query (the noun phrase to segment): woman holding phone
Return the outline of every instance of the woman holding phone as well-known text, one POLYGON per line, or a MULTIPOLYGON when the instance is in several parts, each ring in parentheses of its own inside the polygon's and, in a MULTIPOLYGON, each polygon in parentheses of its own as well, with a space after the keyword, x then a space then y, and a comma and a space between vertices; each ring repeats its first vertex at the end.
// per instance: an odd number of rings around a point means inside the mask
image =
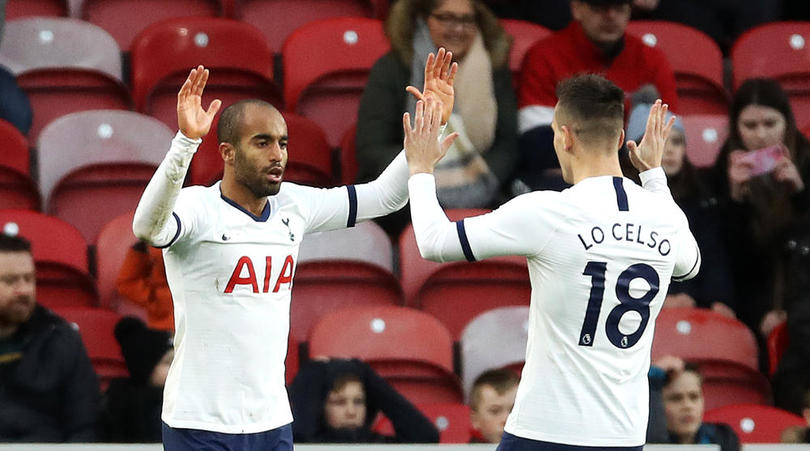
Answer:
POLYGON ((807 185, 810 180, 810 142, 799 132, 786 94, 776 81, 768 79, 749 79, 742 84, 735 94, 731 108, 729 122, 730 132, 713 169, 719 199, 724 211, 724 230, 731 256, 732 269, 739 297, 736 309, 739 317, 764 338, 785 318, 791 295, 784 290, 786 272, 783 262, 791 243, 802 230, 798 225, 807 218, 810 205, 807 185))

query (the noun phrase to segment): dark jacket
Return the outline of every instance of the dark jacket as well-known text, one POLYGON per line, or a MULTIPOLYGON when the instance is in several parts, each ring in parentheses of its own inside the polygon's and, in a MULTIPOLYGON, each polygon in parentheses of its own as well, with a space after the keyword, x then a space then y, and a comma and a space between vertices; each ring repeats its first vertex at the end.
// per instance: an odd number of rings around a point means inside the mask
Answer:
POLYGON ((161 441, 162 430, 161 415, 163 395, 163 386, 159 387, 134 383, 128 378, 112 380, 104 396, 104 406, 101 421, 101 431, 103 441, 121 443, 156 443, 161 441))
MULTIPOLYGON (((698 430, 694 444, 719 444, 721 451, 739 451, 740 447, 739 440, 732 428, 725 424, 719 423, 703 423, 698 430)), ((668 443, 675 444, 679 443, 676 437, 670 435, 668 443)))
POLYGON ((0 343, 0 442, 92 442, 97 438, 95 429, 99 405, 99 391, 98 380, 78 332, 64 320, 42 306, 37 306, 29 321, 21 326, 16 334, 0 343))
POLYGON ((372 369, 366 364, 358 360, 333 359, 328 361, 309 361, 301 366, 290 388, 290 397, 294 419, 293 428, 295 442, 312 443, 439 443, 439 432, 429 419, 428 419, 372 369), (324 403, 336 379, 348 374, 356 375, 362 380, 366 396, 366 416, 364 425, 356 430, 337 430, 326 426, 323 412, 324 403), (372 431, 372 426, 379 411, 383 413, 391 422, 396 433, 394 437, 380 435, 372 431))

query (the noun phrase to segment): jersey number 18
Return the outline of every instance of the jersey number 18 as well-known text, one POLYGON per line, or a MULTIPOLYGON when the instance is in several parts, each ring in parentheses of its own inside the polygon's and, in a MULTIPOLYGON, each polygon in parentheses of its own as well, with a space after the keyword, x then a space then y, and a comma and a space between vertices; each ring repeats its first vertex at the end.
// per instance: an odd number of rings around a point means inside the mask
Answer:
MULTIPOLYGON (((647 326, 650 315, 649 304, 659 291, 659 276, 652 266, 643 263, 639 263, 630 266, 619 275, 616 285, 616 296, 620 303, 608 313, 605 328, 608 339, 614 346, 624 349, 632 347, 638 342, 647 326), (641 320, 636 331, 626 334, 620 331, 619 324, 623 316, 630 311, 640 314, 641 320), (642 297, 636 298, 630 294, 630 282, 636 278, 640 278, 647 282, 650 288, 642 297)), ((583 275, 591 276, 591 283, 590 296, 579 340, 579 346, 592 346, 595 338, 595 334, 605 290, 605 276, 608 263, 592 261, 586 265, 583 275)))

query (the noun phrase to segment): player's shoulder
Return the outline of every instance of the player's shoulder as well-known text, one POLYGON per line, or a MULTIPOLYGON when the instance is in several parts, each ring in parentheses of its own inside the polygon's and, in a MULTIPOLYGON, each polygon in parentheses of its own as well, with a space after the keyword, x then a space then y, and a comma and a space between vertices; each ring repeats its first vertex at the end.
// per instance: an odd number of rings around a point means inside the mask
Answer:
POLYGON ((219 195, 218 183, 211 186, 192 185, 181 189, 178 195, 178 201, 189 202, 203 202, 212 197, 219 195))

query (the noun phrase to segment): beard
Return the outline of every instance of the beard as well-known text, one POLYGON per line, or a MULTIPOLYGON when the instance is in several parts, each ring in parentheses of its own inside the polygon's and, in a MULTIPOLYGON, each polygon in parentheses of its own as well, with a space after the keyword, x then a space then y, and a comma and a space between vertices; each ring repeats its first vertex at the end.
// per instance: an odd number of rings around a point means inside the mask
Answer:
POLYGON ((31 316, 36 304, 34 299, 29 296, 22 296, 5 301, 3 307, 0 307, 0 324, 21 324, 26 322, 31 316))
POLYGON ((241 184, 250 190, 253 195, 258 198, 275 195, 279 192, 281 183, 276 183, 269 181, 266 177, 271 168, 279 168, 283 171, 283 166, 279 164, 258 168, 251 165, 244 157, 243 152, 237 151, 235 156, 234 165, 234 171, 236 180, 241 184))

